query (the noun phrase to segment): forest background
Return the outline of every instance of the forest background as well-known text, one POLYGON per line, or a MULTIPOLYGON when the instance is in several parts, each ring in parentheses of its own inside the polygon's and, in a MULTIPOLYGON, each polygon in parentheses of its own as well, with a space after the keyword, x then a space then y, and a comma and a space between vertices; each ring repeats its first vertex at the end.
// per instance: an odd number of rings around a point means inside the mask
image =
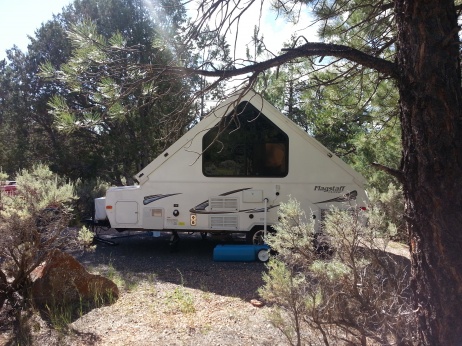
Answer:
POLYGON ((310 6, 315 19, 306 25, 318 23, 319 44, 296 34, 275 54, 266 48, 264 35, 256 24, 244 56, 238 56, 227 42, 232 26, 236 38, 242 15, 254 1, 238 1, 232 4, 225 0, 204 0, 199 3, 198 17, 191 23, 181 2, 160 2, 148 9, 143 1, 77 1, 39 29, 25 53, 13 48, 1 65, 1 166, 10 176, 38 161, 49 165, 53 171, 88 190, 101 184, 131 184, 133 175, 207 113, 207 107, 239 87, 254 88, 290 118, 369 179, 370 187, 384 192, 395 185, 403 184, 406 203, 406 221, 411 243, 412 285, 420 339, 429 344, 460 340, 461 328, 450 330, 445 322, 457 317, 461 306, 455 298, 460 290, 460 209, 462 198, 460 183, 460 55, 457 20, 461 7, 458 1, 432 2, 397 0, 393 2, 343 1, 274 1, 274 8, 288 21, 298 21, 303 10, 310 6))
MULTIPOLYGON (((73 91, 59 79, 50 80, 38 77, 42 64, 48 63, 57 69, 70 60, 75 50, 67 32, 80 22, 93 20, 100 35, 108 40, 116 34, 121 34, 127 46, 141 46, 142 50, 133 55, 131 62, 146 64, 153 62, 168 65, 171 59, 185 59, 197 68, 211 56, 223 67, 231 61, 233 53, 225 38, 203 47, 199 38, 195 43, 182 44, 178 41, 167 49, 159 45, 166 37, 179 37, 187 24, 187 11, 181 5, 162 7, 162 5, 146 7, 144 1, 76 1, 37 29, 26 51, 13 47, 7 51, 7 57, 0 62, 0 155, 1 169, 13 179, 15 173, 39 163, 47 164, 56 174, 94 185, 97 180, 116 185, 132 183, 131 177, 179 137, 209 110, 211 105, 225 95, 224 87, 206 98, 200 97, 194 102, 189 101, 209 80, 199 77, 186 78, 181 81, 156 81, 149 92, 139 85, 123 98, 125 113, 119 116, 107 116, 95 126, 74 127, 71 131, 65 131, 49 105, 59 95, 76 109, 89 109, 92 113, 105 112, 103 100, 92 99, 88 95, 102 85, 87 85, 88 90, 73 91)), ((269 73, 254 87, 287 116, 365 176, 373 187, 385 192, 393 178, 370 167, 370 162, 378 162, 391 167, 398 167, 400 154, 399 125, 397 127, 396 90, 385 81, 378 90, 362 76, 356 80, 324 86, 315 82, 331 72, 320 72, 319 76, 308 80, 305 76, 310 68, 306 63, 269 73), (360 93, 356 92, 358 83, 362 85, 360 93)), ((265 55, 263 35, 255 28, 253 35, 249 36, 245 48, 247 59, 258 59, 265 55)), ((130 69, 120 65, 120 77, 130 69)))

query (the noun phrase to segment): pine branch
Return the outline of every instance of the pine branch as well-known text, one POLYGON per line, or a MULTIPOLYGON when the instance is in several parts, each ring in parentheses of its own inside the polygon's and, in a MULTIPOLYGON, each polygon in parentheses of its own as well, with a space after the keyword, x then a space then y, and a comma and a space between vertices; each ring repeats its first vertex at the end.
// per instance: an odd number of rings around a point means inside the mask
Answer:
POLYGON ((307 54, 304 56, 331 56, 349 60, 369 68, 372 68, 382 73, 391 77, 397 77, 397 70, 395 64, 384 59, 375 57, 350 47, 344 45, 309 42, 299 47, 283 49, 282 51, 292 52, 293 51, 307 54))
POLYGON ((375 168, 379 170, 381 170, 395 177, 400 183, 404 183, 404 175, 402 171, 395 169, 389 167, 375 162, 373 162, 372 165, 375 168))
POLYGON ((241 75, 260 73, 273 67, 277 67, 299 58, 315 56, 329 56, 346 59, 377 71, 393 78, 397 78, 398 72, 395 64, 387 60, 375 57, 350 47, 342 45, 321 43, 308 42, 298 47, 283 49, 284 53, 271 59, 240 68, 225 70, 203 70, 177 66, 170 66, 170 67, 151 65, 144 65, 145 69, 152 72, 167 71, 181 75, 190 74, 197 74, 208 77, 217 77, 224 79, 241 75))

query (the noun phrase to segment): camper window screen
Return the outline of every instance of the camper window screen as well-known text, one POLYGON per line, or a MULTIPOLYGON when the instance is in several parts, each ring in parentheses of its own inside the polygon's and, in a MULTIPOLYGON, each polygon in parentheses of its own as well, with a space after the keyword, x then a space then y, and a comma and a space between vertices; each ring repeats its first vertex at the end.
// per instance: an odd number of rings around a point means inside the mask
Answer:
POLYGON ((243 102, 231 113, 222 119, 220 123, 206 133, 203 138, 203 155, 202 160, 203 175, 211 177, 285 177, 288 173, 288 149, 289 141, 287 135, 258 110, 249 103, 243 102))

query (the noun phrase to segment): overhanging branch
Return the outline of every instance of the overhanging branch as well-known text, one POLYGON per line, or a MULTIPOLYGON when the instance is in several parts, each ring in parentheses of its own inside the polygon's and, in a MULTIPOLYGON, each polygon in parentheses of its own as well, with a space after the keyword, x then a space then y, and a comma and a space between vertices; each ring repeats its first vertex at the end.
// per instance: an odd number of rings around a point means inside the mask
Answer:
POLYGON ((284 49, 281 51, 292 52, 298 52, 307 56, 329 56, 346 59, 377 71, 391 77, 397 77, 397 70, 394 63, 381 58, 374 57, 359 50, 343 45, 309 42, 297 47, 284 49))
POLYGON ((373 161, 372 166, 375 168, 379 170, 381 170, 395 177, 400 183, 404 183, 404 175, 402 171, 388 167, 378 163, 374 162, 373 161))
POLYGON ((271 59, 240 68, 221 70, 206 70, 175 66, 165 67, 150 65, 146 65, 145 68, 152 71, 161 69, 171 73, 186 74, 196 74, 208 77, 216 77, 224 79, 241 75, 258 73, 284 64, 299 58, 315 56, 329 56, 346 59, 377 71, 393 78, 397 78, 397 69, 394 63, 380 58, 375 57, 350 47, 336 44, 318 43, 309 42, 295 48, 282 49, 285 53, 271 59))

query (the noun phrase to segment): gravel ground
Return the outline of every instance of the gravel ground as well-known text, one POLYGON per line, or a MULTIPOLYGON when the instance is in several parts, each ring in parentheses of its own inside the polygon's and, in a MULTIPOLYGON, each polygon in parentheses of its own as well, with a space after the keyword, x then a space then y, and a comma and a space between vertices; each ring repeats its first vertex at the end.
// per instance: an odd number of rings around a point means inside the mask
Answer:
MULTIPOLYGON (((213 248, 218 244, 224 243, 233 244, 243 243, 243 240, 237 237, 222 239, 208 236, 206 240, 202 240, 199 234, 180 234, 181 240, 177 250, 172 252, 169 245, 170 233, 161 233, 161 237, 157 238, 147 235, 151 233, 132 234, 127 236, 123 233, 111 233, 111 239, 118 243, 115 247, 99 243, 95 252, 75 257, 87 268, 99 268, 112 267, 123 276, 124 280, 128 282, 154 275, 158 281, 171 283, 210 292, 221 295, 240 298, 244 300, 255 298, 255 292, 262 283, 261 276, 266 267, 260 262, 213 262, 213 248)), ((103 235, 103 239, 108 239, 103 235)))
POLYGON ((209 236, 205 241, 198 235, 180 234, 181 240, 177 251, 170 252, 168 233, 163 233, 158 239, 146 233, 137 235, 111 232, 101 237, 115 236, 116 246, 98 243, 95 253, 73 254, 90 272, 101 274, 111 279, 118 285, 121 292, 119 299, 112 305, 92 310, 70 324, 70 331, 58 332, 49 328, 40 320, 33 322, 34 344, 41 345, 244 345, 285 345, 286 341, 280 332, 271 325, 267 316, 272 309, 268 306, 256 307, 250 303, 251 299, 259 299, 257 290, 262 284, 262 274, 265 270, 264 264, 257 262, 213 262, 213 248, 220 243, 242 243, 243 239, 236 237, 224 240, 209 236))
MULTIPOLYGON (((90 272, 103 275, 114 281, 119 287, 120 297, 114 304, 93 310, 71 323, 67 331, 52 329, 36 315, 31 323, 30 328, 34 345, 112 345, 192 345, 196 346, 207 345, 286 345, 288 340, 270 323, 268 316, 272 309, 268 306, 256 307, 250 301, 259 298, 257 290, 263 284, 262 275, 266 269, 264 264, 257 262, 213 262, 213 250, 216 245, 224 243, 233 244, 244 243, 241 237, 221 239, 209 236, 205 241, 197 234, 192 235, 180 234, 181 240, 177 251, 171 252, 169 245, 170 234, 163 232, 159 238, 152 237, 149 233, 134 234, 108 231, 100 235, 106 239, 110 237, 117 245, 98 243, 95 252, 73 254, 90 272)), ((404 258, 408 257, 409 251, 405 245, 391 243, 388 251, 404 258)), ((10 345, 11 332, 0 327, 0 345, 10 345)))

